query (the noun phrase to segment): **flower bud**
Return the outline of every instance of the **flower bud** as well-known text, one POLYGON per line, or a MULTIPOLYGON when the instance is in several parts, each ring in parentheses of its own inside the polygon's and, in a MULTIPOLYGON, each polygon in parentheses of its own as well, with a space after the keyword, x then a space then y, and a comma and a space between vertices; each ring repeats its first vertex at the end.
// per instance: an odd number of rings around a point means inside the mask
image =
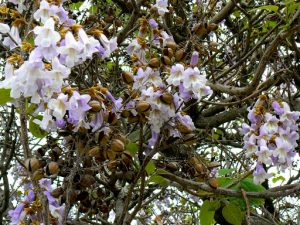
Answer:
POLYGON ((123 72, 121 75, 123 79, 123 81, 127 84, 132 84, 134 81, 133 75, 129 72, 123 72))
POLYGON ((195 50, 192 54, 190 65, 192 66, 196 66, 198 64, 199 58, 199 53, 196 51, 195 50))
POLYGON ((149 66, 155 68, 156 68, 160 66, 160 61, 156 58, 152 58, 149 62, 149 66))
POLYGON ((89 106, 91 106, 91 111, 95 112, 99 112, 101 109, 102 108, 100 102, 95 100, 93 100, 89 102, 89 106))
POLYGON ((175 60, 178 62, 182 60, 185 56, 185 52, 181 49, 180 49, 176 51, 175 54, 175 60))
POLYGON ((28 159, 25 161, 25 165, 28 171, 30 172, 34 172, 38 169, 40 168, 40 164, 38 159, 34 158, 30 158, 32 159, 28 159))
POLYGON ((177 44, 175 42, 171 41, 167 41, 166 44, 167 47, 172 49, 175 50, 176 50, 177 46, 177 44))
POLYGON ((171 61, 169 57, 167 56, 163 56, 162 59, 161 59, 163 64, 166 65, 170 65, 171 63, 171 61))
POLYGON ((49 174, 57 174, 59 171, 59 165, 55 162, 51 162, 47 165, 46 169, 46 173, 49 174))
POLYGON ((148 111, 151 107, 151 106, 148 102, 144 101, 139 101, 136 105, 136 109, 139 113, 148 111))
POLYGON ((169 93, 165 93, 161 95, 160 98, 161 101, 169 105, 173 103, 173 96, 169 93))
POLYGON ((204 164, 198 163, 194 165, 195 170, 200 174, 203 174, 206 170, 206 168, 202 165, 204 164))
POLYGON ((125 147, 123 142, 122 141, 118 139, 114 139, 113 141, 112 139, 111 147, 110 147, 112 151, 117 152, 121 152, 123 151, 125 147))
POLYGON ((219 186, 218 181, 216 178, 212 178, 208 180, 208 185, 209 183, 210 187, 215 188, 215 189, 219 186))

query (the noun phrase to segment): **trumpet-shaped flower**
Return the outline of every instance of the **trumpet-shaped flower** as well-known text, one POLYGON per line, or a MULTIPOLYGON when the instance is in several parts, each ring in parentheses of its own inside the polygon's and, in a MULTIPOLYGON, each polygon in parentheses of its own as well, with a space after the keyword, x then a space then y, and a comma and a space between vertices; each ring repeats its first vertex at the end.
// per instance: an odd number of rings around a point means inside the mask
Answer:
POLYGON ((38 26, 34 28, 34 32, 37 36, 35 39, 35 44, 38 46, 42 47, 46 47, 55 46, 56 44, 60 39, 61 38, 59 33, 55 31, 54 27, 55 25, 53 18, 49 18, 45 23, 44 26, 38 26))
POLYGON ((19 35, 19 30, 16 26, 12 26, 9 33, 10 35, 10 37, 5 37, 3 41, 3 43, 4 45, 10 47, 8 48, 13 49, 17 47, 21 44, 21 39, 19 35))
POLYGON ((56 13, 58 9, 59 8, 55 5, 50 5, 46 0, 42 0, 40 3, 40 5, 39 9, 35 12, 33 16, 38 21, 42 21, 40 22, 45 23, 51 16, 55 16, 56 13))

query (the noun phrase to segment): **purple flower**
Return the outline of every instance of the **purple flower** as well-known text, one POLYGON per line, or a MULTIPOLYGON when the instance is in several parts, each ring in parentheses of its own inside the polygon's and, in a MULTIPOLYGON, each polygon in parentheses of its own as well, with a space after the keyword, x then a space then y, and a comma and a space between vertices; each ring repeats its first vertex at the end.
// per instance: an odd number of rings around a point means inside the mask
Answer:
POLYGON ((23 204, 25 203, 20 203, 14 210, 10 210, 8 213, 11 218, 10 224, 13 225, 19 225, 24 219, 26 215, 26 213, 27 212, 23 211, 25 205, 23 204))
POLYGON ((199 58, 199 53, 196 51, 195 50, 192 54, 190 65, 192 66, 196 66, 198 64, 199 58))
POLYGON ((150 20, 149 18, 149 22, 148 20, 150 26, 152 29, 156 29, 158 27, 158 23, 152 18, 150 20))
POLYGON ((253 174, 254 178, 253 179, 254 183, 258 184, 263 182, 267 179, 271 177, 271 174, 268 174, 265 170, 262 165, 258 163, 256 166, 256 169, 253 174))

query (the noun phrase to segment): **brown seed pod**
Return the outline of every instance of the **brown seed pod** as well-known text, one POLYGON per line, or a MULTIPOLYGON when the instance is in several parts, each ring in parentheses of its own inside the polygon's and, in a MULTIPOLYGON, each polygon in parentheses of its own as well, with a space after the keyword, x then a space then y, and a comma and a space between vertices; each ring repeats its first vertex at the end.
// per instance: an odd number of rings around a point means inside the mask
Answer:
POLYGON ((170 65, 171 63, 171 61, 169 57, 167 56, 163 56, 161 59, 162 63, 165 65, 170 65))
POLYGON ((131 156, 130 152, 126 151, 124 151, 121 156, 122 159, 125 164, 128 165, 130 164, 132 160, 132 156, 131 156))
POLYGON ((118 164, 117 160, 112 160, 114 161, 109 161, 107 165, 107 168, 111 171, 113 172, 117 170, 118 164))
POLYGON ((139 117, 137 116, 132 116, 132 115, 128 117, 128 123, 135 123, 139 121, 139 117))
POLYGON ((187 145, 191 145, 196 143, 198 140, 197 141, 197 136, 193 133, 188 133, 190 134, 185 134, 183 137, 183 143, 187 145))
POLYGON ((207 31, 207 24, 205 23, 200 23, 196 24, 193 31, 194 31, 196 35, 200 36, 204 35, 207 31))
POLYGON ((160 62, 159 59, 155 58, 152 58, 149 62, 149 66, 155 68, 159 67, 160 66, 160 62))
POLYGON ((170 59, 174 56, 174 52, 173 49, 169 48, 168 49, 168 56, 170 59))
POLYGON ((123 81, 127 84, 132 84, 134 80, 134 79, 133 75, 129 72, 123 72, 121 75, 123 79, 123 81))
POLYGON ((167 162, 166 168, 172 171, 177 171, 179 168, 179 166, 177 162, 169 162, 168 164, 167 162))
POLYGON ((215 188, 215 189, 219 186, 218 181, 216 178, 212 178, 208 180, 208 185, 209 183, 210 187, 215 188))
POLYGON ((101 109, 102 108, 100 102, 95 100, 91 100, 89 103, 89 106, 92 108, 90 110, 93 112, 99 112, 101 109))
POLYGON ((124 150, 125 146, 123 142, 122 141, 118 139, 114 139, 113 141, 112 139, 111 145, 110 147, 112 151, 117 152, 122 152, 124 150))
POLYGON ((126 110, 123 110, 121 113, 121 115, 123 118, 127 118, 131 115, 130 111, 126 110))
POLYGON ((199 163, 199 160, 194 156, 192 157, 188 160, 188 163, 192 166, 193 166, 198 163, 199 163))
POLYGON ((108 23, 113 23, 114 17, 112 16, 106 16, 104 19, 105 22, 108 23))
POLYGON ((36 170, 40 168, 40 163, 38 159, 34 158, 29 158, 31 159, 27 159, 25 162, 26 169, 30 172, 35 172, 36 170))
POLYGON ((136 109, 139 113, 148 111, 151 107, 151 106, 148 102, 144 101, 138 101, 140 102, 136 103, 136 109))
POLYGON ((54 162, 50 162, 46 167, 46 173, 49 174, 58 174, 59 170, 59 166, 58 163, 54 162))
POLYGON ((175 42, 171 41, 167 41, 166 44, 167 47, 172 49, 175 50, 176 50, 177 46, 177 44, 175 42))
POLYGON ((205 173, 206 169, 203 164, 199 163, 198 163, 194 165, 194 167, 198 173, 202 174, 205 173))
POLYGON ((92 157, 98 157, 100 154, 100 150, 99 146, 97 146, 93 147, 93 148, 89 150, 88 155, 92 157))
POLYGON ((178 130, 182 133, 184 134, 188 134, 192 133, 193 130, 191 128, 184 124, 180 122, 177 124, 177 126, 178 130))
POLYGON ((186 53, 181 49, 180 49, 176 51, 175 54, 175 59, 178 63, 180 61, 185 57, 186 53))
POLYGON ((39 169, 34 172, 33 173, 33 178, 36 182, 37 181, 41 179, 44 178, 44 174, 43 169, 39 169))
POLYGON ((173 103, 173 96, 169 93, 165 93, 161 95, 160 98, 161 101, 169 105, 172 103, 173 103))

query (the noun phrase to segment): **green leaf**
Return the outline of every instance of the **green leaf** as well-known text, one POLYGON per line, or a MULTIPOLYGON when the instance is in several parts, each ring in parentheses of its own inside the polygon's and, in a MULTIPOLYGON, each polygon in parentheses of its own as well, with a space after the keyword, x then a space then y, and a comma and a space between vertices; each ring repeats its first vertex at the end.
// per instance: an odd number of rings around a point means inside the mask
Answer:
POLYGON ((216 200, 217 201, 211 201, 207 200, 205 201, 204 201, 201 207, 200 212, 200 221, 201 225, 210 225, 214 224, 214 216, 215 212, 220 206, 220 202, 216 200))
POLYGON ((97 12, 97 6, 93 5, 89 8, 89 13, 92 14, 96 14, 97 12))
POLYGON ((156 168, 156 167, 151 159, 146 166, 145 169, 148 175, 149 175, 153 174, 156 168))
POLYGON ((80 2, 70 4, 69 7, 70 9, 75 10, 79 10, 79 9, 83 3, 82 1, 78 1, 80 2))
POLYGON ((168 186, 169 183, 166 179, 159 175, 154 175, 150 177, 147 182, 149 183, 152 182, 156 183, 161 186, 165 187, 168 186))
POLYGON ((13 100, 14 99, 10 97, 10 91, 12 90, 8 89, 0 88, 0 105, 6 104, 8 102, 13 100))
POLYGON ((133 155, 135 155, 138 151, 138 145, 135 143, 130 143, 126 145, 126 150, 128 151, 133 155))
POLYGON ((264 5, 266 6, 261 6, 254 9, 254 10, 257 9, 261 9, 270 11, 277 12, 279 8, 278 6, 274 5, 264 5))
POLYGON ((222 210, 222 214, 226 221, 234 225, 241 225, 243 218, 243 214, 240 208, 234 204, 233 203, 229 203, 229 204, 225 206, 222 210))
POLYGON ((46 136, 47 136, 48 133, 40 128, 40 126, 34 122, 33 122, 35 119, 42 120, 43 117, 40 115, 36 115, 38 116, 32 117, 31 118, 29 122, 29 130, 32 134, 34 136, 38 138, 42 138, 46 136))
POLYGON ((218 173, 220 176, 224 176, 234 171, 234 169, 230 169, 224 168, 222 169, 220 169, 219 168, 218 173))

